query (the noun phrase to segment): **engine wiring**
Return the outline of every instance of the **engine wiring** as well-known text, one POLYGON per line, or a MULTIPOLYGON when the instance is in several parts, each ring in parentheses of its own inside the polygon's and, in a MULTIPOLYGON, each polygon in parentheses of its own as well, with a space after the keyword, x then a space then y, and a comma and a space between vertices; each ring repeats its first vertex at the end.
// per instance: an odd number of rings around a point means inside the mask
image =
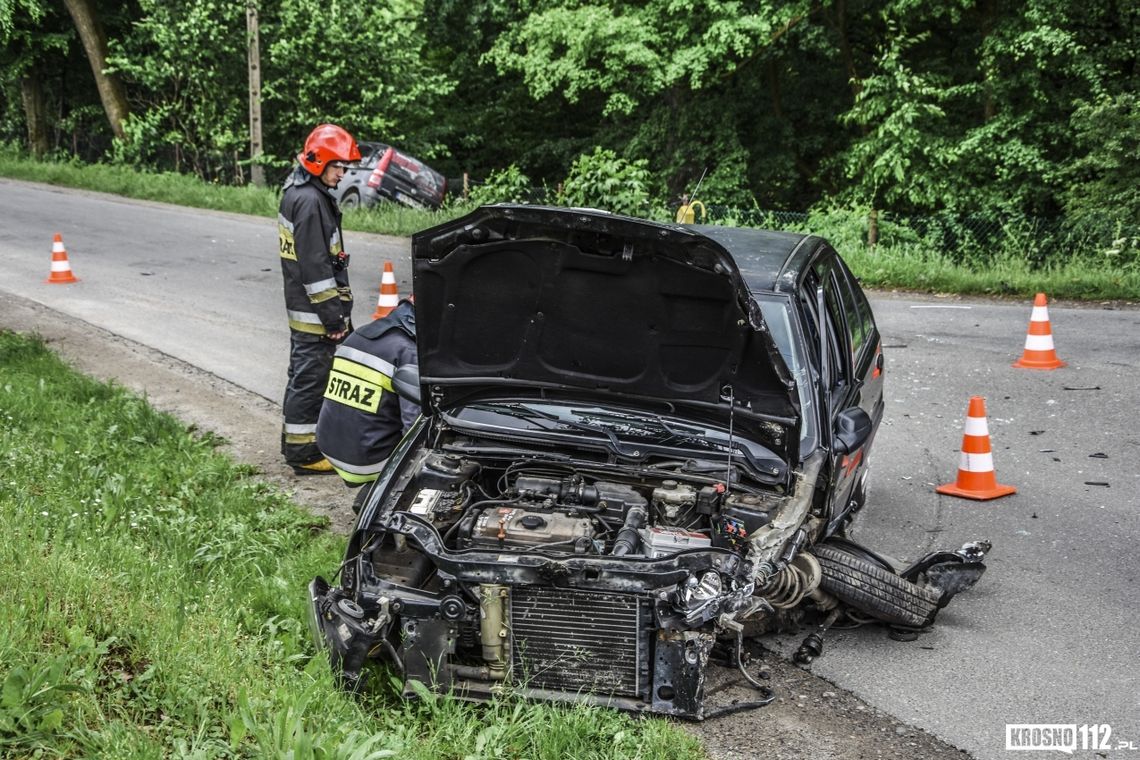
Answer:
POLYGON ((743 629, 736 632, 733 660, 738 670, 751 688, 763 694, 762 698, 756 700, 742 701, 737 701, 708 712, 704 715, 704 720, 710 720, 745 711, 760 708, 770 704, 777 698, 774 690, 762 683, 748 672, 743 661, 743 629))

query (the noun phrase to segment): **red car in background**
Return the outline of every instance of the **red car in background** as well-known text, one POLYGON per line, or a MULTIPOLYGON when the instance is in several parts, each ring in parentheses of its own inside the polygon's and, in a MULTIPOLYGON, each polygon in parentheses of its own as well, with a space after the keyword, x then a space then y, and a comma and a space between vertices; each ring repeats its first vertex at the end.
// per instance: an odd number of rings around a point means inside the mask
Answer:
POLYGON ((446 180, 442 174, 415 158, 390 145, 376 142, 360 142, 361 162, 349 166, 343 179, 332 194, 342 208, 370 207, 380 202, 392 202, 415 208, 438 209, 442 204, 446 191, 446 180))

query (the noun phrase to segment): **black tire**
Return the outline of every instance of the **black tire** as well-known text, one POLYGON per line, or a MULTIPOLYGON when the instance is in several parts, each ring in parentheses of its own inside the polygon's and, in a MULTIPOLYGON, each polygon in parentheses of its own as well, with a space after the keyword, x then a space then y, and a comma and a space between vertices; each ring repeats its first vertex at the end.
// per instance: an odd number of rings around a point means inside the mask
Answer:
POLYGON ((835 546, 821 544, 812 548, 811 552, 818 560, 822 570, 821 587, 845 603, 878 620, 894 625, 919 628, 931 624, 939 607, 941 593, 937 590, 911 583, 892 572, 835 546))
POLYGON ((350 188, 344 193, 339 202, 339 207, 344 210, 357 208, 361 206, 361 200, 359 192, 354 188, 350 188))

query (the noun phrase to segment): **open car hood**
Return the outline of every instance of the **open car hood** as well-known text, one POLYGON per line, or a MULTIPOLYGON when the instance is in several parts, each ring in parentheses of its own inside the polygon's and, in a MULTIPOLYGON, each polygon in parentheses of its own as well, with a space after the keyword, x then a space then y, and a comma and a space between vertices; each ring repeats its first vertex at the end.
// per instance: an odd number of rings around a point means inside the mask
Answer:
POLYGON ((791 465, 799 446, 799 412, 794 382, 728 249, 689 227, 655 223, 594 210, 511 205, 484 206, 463 217, 416 234, 412 240, 419 362, 425 412, 438 411, 489 398, 537 396, 618 403, 658 410, 669 404, 676 414, 723 426, 763 444, 791 465))

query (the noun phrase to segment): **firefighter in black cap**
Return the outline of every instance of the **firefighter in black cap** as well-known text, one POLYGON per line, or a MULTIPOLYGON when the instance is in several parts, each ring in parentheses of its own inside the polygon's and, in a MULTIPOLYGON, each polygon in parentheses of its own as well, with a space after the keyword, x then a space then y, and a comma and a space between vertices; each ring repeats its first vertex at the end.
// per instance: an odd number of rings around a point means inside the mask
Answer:
POLYGON ((403 299, 391 313, 356 330, 337 347, 322 404, 316 429, 317 443, 322 453, 349 487, 358 487, 376 480, 388 456, 421 412, 418 404, 398 396, 393 388, 392 377, 398 367, 417 364, 417 355, 414 306, 411 298, 403 299))

